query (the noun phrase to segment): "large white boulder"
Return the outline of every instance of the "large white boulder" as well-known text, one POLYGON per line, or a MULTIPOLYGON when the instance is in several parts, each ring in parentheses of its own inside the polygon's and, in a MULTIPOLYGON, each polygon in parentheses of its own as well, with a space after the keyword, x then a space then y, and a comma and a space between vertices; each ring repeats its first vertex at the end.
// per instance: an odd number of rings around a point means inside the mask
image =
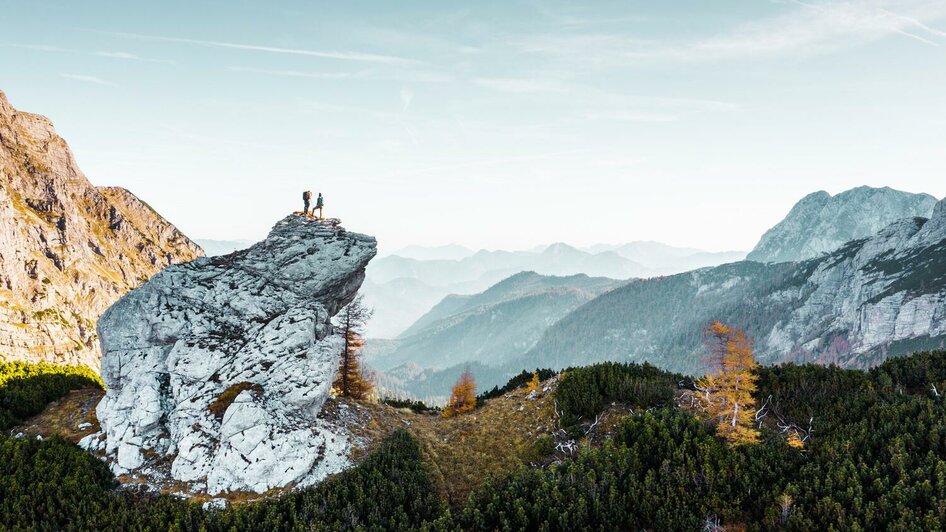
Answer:
POLYGON ((330 391, 343 341, 329 320, 354 297, 363 280, 366 265, 376 252, 376 240, 306 216, 291 215, 278 223, 265 240, 245 250, 221 257, 201 258, 187 264, 171 266, 109 308, 97 323, 103 352, 102 375, 108 391, 96 410, 103 432, 82 440, 85 447, 104 451, 116 474, 135 473, 159 481, 178 481, 190 492, 265 491, 273 488, 311 484, 347 465, 347 441, 344 430, 330 426, 317 416, 330 391))

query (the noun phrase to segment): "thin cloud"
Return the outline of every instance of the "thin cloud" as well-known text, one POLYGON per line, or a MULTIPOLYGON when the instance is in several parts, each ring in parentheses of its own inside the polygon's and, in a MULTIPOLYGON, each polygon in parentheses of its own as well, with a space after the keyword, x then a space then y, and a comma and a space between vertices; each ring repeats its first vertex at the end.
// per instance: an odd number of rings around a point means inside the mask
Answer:
POLYGON ((80 74, 61 73, 62 78, 88 83, 106 86, 117 87, 119 86, 96 76, 80 74))
POLYGON ((943 2, 857 2, 845 1, 807 2, 792 0, 798 8, 784 15, 742 27, 730 35, 709 39, 678 52, 684 56, 715 58, 746 57, 802 52, 815 52, 832 51, 866 44, 888 36, 901 35, 928 45, 939 46, 932 38, 943 37, 915 18, 896 14, 887 7, 917 10, 924 17, 938 19, 946 15, 943 2))
POLYGON ((163 59, 152 59, 139 56, 131 53, 119 51, 107 51, 89 52, 49 45, 10 43, 6 43, 1 46, 51 53, 57 53, 81 55, 133 61, 156 63, 162 63, 171 65, 176 64, 174 61, 163 59))
POLYGON ((475 78, 473 84, 495 91, 518 94, 545 94, 589 103, 593 109, 582 114, 583 118, 593 120, 608 120, 632 122, 669 122, 678 120, 682 116, 696 113, 733 111, 739 108, 737 104, 713 100, 694 98, 655 97, 621 93, 604 90, 583 84, 562 82, 556 79, 546 78, 475 78))
POLYGON ((361 62, 370 62, 394 65, 421 64, 416 60, 395 56, 359 52, 343 51, 329 51, 280 47, 206 40, 159 36, 120 32, 101 32, 120 37, 150 41, 167 42, 207 47, 253 51, 269 53, 283 54, 316 57, 361 62))
POLYGON ((514 78, 474 78, 473 83, 481 87, 501 92, 524 94, 553 93, 563 93, 568 92, 571 90, 560 82, 550 79, 514 78))
POLYGON ((623 122, 662 123, 678 121, 679 115, 632 111, 618 110, 617 111, 601 112, 590 112, 584 114, 584 118, 591 120, 609 120, 623 122))
POLYGON ((101 57, 133 61, 157 63, 172 64, 176 64, 174 61, 165 59, 155 59, 145 58, 132 53, 119 51, 100 51, 91 55, 101 57))
POLYGON ((405 87, 401 89, 400 94, 402 105, 402 112, 406 112, 408 109, 414 97, 414 93, 409 89, 405 87))
POLYGON ((231 66, 226 69, 235 72, 262 74, 272 76, 293 77, 313 79, 350 79, 356 77, 356 73, 346 72, 315 72, 291 70, 275 70, 251 68, 245 67, 231 66))
POLYGON ((289 77, 326 80, 369 80, 376 81, 380 80, 425 83, 444 83, 454 81, 452 76, 440 74, 434 72, 411 70, 392 72, 379 70, 391 70, 384 67, 374 67, 356 71, 323 72, 313 71, 264 69, 236 66, 228 66, 227 71, 283 77, 289 77))
POLYGON ((941 0, 828 0, 819 1, 787 0, 781 3, 789 7, 781 14, 739 25, 729 32, 688 43, 676 44, 644 40, 609 34, 539 35, 517 40, 509 43, 521 53, 543 54, 571 62, 595 65, 627 65, 665 61, 707 61, 752 58, 801 53, 827 53, 863 45, 891 36, 902 36, 929 46, 946 45, 946 33, 932 25, 946 17, 946 3, 941 0))

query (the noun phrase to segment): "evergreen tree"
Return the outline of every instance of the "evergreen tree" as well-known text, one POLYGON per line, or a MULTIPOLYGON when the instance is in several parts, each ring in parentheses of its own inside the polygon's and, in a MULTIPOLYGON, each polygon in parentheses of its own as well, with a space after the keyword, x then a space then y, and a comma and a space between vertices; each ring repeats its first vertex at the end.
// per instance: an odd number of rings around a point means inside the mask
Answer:
POLYGON ((364 345, 363 330, 365 324, 372 314, 372 310, 364 305, 363 296, 359 295, 339 313, 339 322, 345 339, 338 371, 334 386, 339 395, 356 399, 366 399, 373 390, 373 384, 366 378, 360 359, 360 351, 364 345))

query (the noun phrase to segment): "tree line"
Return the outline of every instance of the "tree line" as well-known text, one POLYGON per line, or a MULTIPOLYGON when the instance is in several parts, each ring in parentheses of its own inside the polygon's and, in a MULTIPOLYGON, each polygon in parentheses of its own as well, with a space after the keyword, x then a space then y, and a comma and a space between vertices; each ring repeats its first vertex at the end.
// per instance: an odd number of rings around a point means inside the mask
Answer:
MULTIPOLYGON (((563 371, 553 395, 565 435, 579 443, 574 454, 565 456, 540 435, 548 459, 476 488, 468 500, 450 507, 438 496, 438 482, 413 435, 398 431, 358 465, 314 487, 233 508, 206 511, 193 502, 116 487, 117 483, 103 462, 58 437, 44 441, 0 436, 0 529, 55 530, 499 530, 634 529, 693 530, 732 527, 753 530, 929 530, 946 528, 946 352, 925 352, 889 360, 868 372, 813 365, 755 366, 750 360, 751 348, 731 329, 720 336, 722 365, 699 380, 639 364, 606 363, 563 371), (614 402, 625 412, 602 445, 591 445, 585 430, 614 402), (734 436, 722 425, 731 425, 735 411, 738 425, 756 433, 750 442, 734 436), (793 445, 785 428, 793 425, 808 433, 803 446, 793 445), (738 416, 742 411, 753 412, 751 422, 738 416), (747 372, 738 378, 725 372, 747 372), (708 389, 711 400, 700 402, 708 389)), ((0 365, 0 418, 18 420, 77 385, 83 388, 96 380, 63 382, 62 369, 54 366, 0 365), (31 388, 26 382, 36 378, 58 383, 31 388)), ((535 379, 519 379, 523 387, 535 379)))

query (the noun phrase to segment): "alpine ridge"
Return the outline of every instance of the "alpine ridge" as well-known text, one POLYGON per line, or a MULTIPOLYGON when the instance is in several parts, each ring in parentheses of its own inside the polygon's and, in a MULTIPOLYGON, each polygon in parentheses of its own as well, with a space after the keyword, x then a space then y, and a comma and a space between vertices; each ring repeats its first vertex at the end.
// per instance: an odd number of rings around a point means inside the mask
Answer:
POLYGON ((876 188, 861 186, 832 196, 824 191, 814 192, 799 200, 785 218, 765 233, 756 246, 747 256, 748 260, 763 262, 801 261, 835 251, 850 240, 869 237, 896 220, 914 216, 929 217, 936 202, 935 198, 927 194, 916 194, 895 190, 888 187, 876 188))
POLYGON ((870 367, 890 356, 943 346, 946 341, 946 199, 936 204, 930 218, 911 217, 898 220, 868 238, 852 240, 834 252, 805 261, 768 264, 747 261, 661 278, 633 281, 582 306, 551 327, 527 355, 515 363, 522 367, 564 367, 604 360, 650 362, 669 369, 697 373, 703 370, 699 355, 703 348, 700 330, 714 318, 743 327, 755 339, 760 361, 767 363, 791 362, 835 363, 843 367, 870 367))
POLYGON ((66 142, 58 136, 48 118, 15 110, 0 91, 0 360, 39 361, 86 365, 98 370, 100 353, 95 324, 100 314, 121 296, 170 264, 189 261, 203 254, 201 249, 145 203, 123 188, 93 186, 80 171, 66 142))

